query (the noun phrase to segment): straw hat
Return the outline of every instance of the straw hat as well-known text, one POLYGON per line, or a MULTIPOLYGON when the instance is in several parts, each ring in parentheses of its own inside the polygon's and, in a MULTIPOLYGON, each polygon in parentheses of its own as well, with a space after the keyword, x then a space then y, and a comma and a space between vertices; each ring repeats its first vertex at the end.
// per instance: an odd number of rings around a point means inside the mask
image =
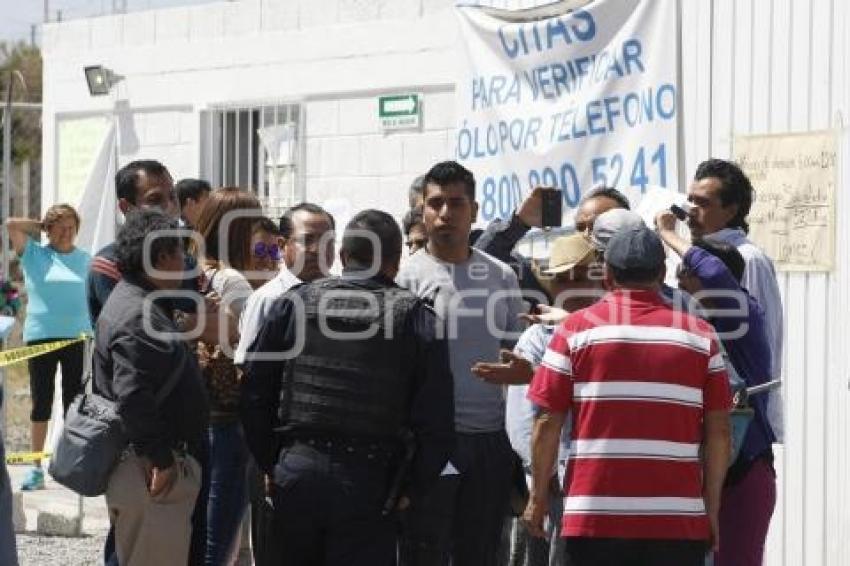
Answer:
POLYGON ((594 248, 588 240, 581 234, 574 234, 567 236, 558 238, 552 243, 548 268, 541 272, 547 275, 553 275, 565 272, 570 270, 577 265, 585 265, 590 263, 594 257, 594 248))

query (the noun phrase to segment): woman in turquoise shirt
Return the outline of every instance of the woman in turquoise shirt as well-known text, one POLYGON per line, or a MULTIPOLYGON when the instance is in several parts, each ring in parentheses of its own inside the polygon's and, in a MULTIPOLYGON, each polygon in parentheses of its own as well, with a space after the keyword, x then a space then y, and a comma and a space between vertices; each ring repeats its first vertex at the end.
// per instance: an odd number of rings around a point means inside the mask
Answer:
MULTIPOLYGON (((86 280, 91 258, 88 253, 74 246, 80 223, 79 214, 68 204, 59 204, 49 208, 42 222, 35 220, 10 218, 7 225, 11 244, 20 257, 28 298, 23 334, 25 344, 30 345, 78 337, 92 332, 86 301, 86 280), (43 230, 47 233, 48 244, 40 244, 31 236, 43 230)), ((43 452, 54 393, 54 378, 57 366, 61 363, 63 411, 67 410, 72 400, 81 390, 85 348, 83 342, 78 342, 55 351, 28 360, 30 379, 32 407, 31 418, 31 451, 38 453, 43 452)), ((21 490, 43 489, 45 483, 40 459, 28 473, 22 485, 21 490)))

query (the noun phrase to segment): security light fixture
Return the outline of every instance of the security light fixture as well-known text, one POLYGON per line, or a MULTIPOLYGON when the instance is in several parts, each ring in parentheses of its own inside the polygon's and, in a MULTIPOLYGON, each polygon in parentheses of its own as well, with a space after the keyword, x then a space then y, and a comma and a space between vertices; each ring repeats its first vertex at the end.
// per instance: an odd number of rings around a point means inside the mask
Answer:
POLYGON ((107 95, 113 86, 125 78, 116 74, 110 69, 98 65, 96 66, 88 66, 84 69, 89 91, 91 96, 100 96, 107 95))

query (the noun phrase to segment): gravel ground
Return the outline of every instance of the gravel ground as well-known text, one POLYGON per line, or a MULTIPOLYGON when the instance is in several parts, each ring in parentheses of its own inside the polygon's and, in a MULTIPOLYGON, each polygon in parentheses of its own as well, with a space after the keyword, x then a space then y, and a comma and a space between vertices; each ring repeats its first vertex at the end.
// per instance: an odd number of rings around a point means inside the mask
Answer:
POLYGON ((102 563, 102 552, 106 536, 105 532, 78 538, 72 538, 43 536, 31 533, 17 535, 16 540, 20 566, 51 566, 55 565, 68 566, 88 566, 102 563))
MULTIPOLYGON (((78 538, 71 538, 39 535, 34 533, 18 534, 16 538, 17 549, 20 566, 89 566, 102 564, 103 549, 107 532, 103 532, 78 538)), ((250 566, 252 562, 249 549, 241 549, 235 566, 250 566)))

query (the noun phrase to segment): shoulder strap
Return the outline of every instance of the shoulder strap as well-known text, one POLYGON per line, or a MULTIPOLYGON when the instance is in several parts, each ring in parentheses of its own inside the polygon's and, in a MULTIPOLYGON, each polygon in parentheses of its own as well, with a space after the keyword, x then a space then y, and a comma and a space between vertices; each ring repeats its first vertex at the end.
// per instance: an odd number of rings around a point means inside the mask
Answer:
MULTIPOLYGON (((181 377, 186 366, 186 357, 184 357, 182 363, 170 375, 167 381, 160 388, 155 397, 155 405, 157 409, 160 408, 163 402, 174 389, 181 377)), ((188 352, 186 356, 190 355, 188 352)))
MULTIPOLYGON (((187 357, 184 357, 182 362, 178 368, 172 372, 168 379, 157 392, 155 398, 155 405, 158 409, 164 401, 176 386, 186 366, 187 357)), ((89 382, 95 390, 95 382, 93 378, 93 363, 94 347, 92 337, 87 336, 85 341, 84 376, 81 389, 85 393, 89 382)), ((192 354, 187 353, 187 356, 192 354)))
POLYGON ((285 428, 289 423, 292 408, 292 404, 294 384, 294 360, 290 359, 285 361, 284 371, 281 386, 279 402, 279 409, 278 418, 285 428))

